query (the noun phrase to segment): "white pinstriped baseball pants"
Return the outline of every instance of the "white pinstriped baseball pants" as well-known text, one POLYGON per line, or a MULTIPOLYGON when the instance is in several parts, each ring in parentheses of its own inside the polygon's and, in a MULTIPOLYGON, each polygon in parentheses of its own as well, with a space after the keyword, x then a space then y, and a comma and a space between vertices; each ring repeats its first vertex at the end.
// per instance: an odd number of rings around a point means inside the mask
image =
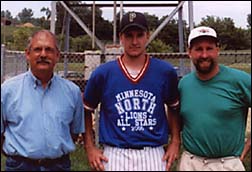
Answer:
POLYGON ((146 147, 143 149, 128 149, 113 147, 106 145, 104 145, 104 154, 108 159, 108 163, 104 162, 103 162, 105 167, 105 171, 165 171, 166 162, 161 160, 163 159, 162 158, 165 152, 164 153, 164 149, 162 146, 156 147, 146 147))

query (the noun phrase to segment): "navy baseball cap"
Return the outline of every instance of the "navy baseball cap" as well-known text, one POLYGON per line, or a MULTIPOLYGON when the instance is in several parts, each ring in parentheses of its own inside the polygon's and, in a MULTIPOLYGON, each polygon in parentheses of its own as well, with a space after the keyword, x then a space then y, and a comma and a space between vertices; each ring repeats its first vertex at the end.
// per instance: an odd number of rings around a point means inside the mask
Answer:
POLYGON ((146 18, 145 17, 142 13, 136 12, 129 12, 125 14, 122 19, 120 25, 120 31, 121 33, 125 32, 128 28, 135 27, 137 27, 145 31, 148 31, 148 27, 146 18))

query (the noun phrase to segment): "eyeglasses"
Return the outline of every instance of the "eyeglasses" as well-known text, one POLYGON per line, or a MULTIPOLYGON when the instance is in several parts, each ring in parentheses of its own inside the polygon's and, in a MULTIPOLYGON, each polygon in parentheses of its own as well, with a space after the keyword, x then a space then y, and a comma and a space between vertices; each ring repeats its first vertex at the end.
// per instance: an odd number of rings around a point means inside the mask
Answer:
POLYGON ((43 50, 44 48, 45 53, 51 54, 55 53, 56 50, 54 48, 50 47, 44 47, 46 48, 40 47, 35 47, 30 49, 32 50, 30 51, 34 51, 36 53, 41 53, 43 50))

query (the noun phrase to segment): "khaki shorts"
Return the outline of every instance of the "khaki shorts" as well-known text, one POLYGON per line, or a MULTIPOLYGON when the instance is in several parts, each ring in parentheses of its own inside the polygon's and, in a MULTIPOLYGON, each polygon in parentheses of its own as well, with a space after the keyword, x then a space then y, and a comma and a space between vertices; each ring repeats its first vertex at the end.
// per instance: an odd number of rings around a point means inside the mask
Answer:
POLYGON ((194 155, 186 151, 184 151, 181 156, 180 163, 179 161, 178 167, 178 171, 245 171, 245 169, 239 157, 231 156, 220 158, 207 158, 194 155))

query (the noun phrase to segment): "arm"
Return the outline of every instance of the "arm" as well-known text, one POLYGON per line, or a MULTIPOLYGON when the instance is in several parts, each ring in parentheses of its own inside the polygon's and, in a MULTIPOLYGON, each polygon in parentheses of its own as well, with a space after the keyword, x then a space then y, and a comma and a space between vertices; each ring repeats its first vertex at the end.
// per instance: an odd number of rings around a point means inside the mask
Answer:
POLYGON ((103 154, 103 152, 95 146, 94 136, 93 136, 92 112, 86 109, 85 110, 85 125, 86 129, 84 135, 83 133, 84 143, 84 147, 86 151, 89 163, 92 169, 94 169, 98 171, 103 171, 105 170, 103 165, 102 162, 103 161, 107 162, 108 160, 103 154))
POLYGON ((248 152, 251 148, 251 137, 250 135, 246 142, 242 153, 240 157, 241 161, 243 161, 245 157, 248 153, 248 152))
POLYGON ((166 170, 169 171, 173 162, 178 158, 180 146, 181 141, 180 136, 181 126, 181 122, 180 118, 178 114, 178 110, 171 110, 169 107, 168 109, 168 121, 171 133, 171 139, 166 151, 165 156, 164 154, 163 160, 165 160, 167 161, 166 170))

